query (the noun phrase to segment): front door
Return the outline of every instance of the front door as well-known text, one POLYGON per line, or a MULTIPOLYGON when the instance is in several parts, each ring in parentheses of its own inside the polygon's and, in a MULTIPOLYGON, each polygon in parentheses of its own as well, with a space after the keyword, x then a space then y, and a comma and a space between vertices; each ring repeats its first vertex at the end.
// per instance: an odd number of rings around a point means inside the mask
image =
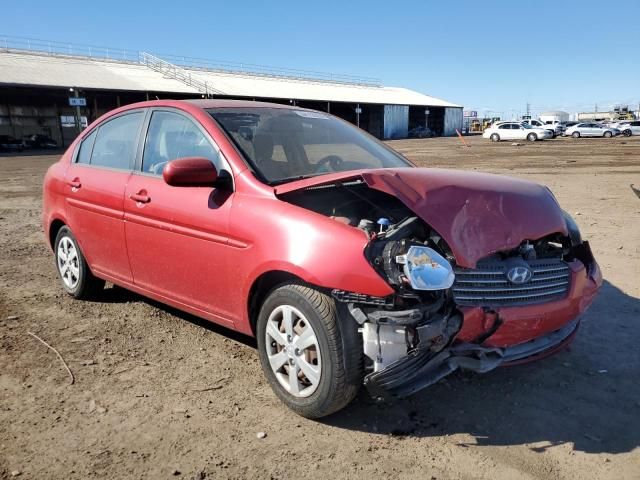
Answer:
POLYGON ((131 282, 132 278, 125 243, 124 218, 124 200, 125 186, 133 168, 137 145, 144 115, 144 111, 133 111, 116 117, 100 125, 81 142, 79 149, 65 176, 66 201, 68 205, 68 223, 74 233, 91 268, 96 273, 116 281, 131 282))
POLYGON ((161 176, 165 164, 174 159, 188 157, 204 157, 210 159, 220 171, 230 171, 208 135, 196 121, 177 111, 169 110, 154 110, 150 118, 140 167, 130 178, 125 191, 125 228, 128 251, 135 285, 170 300, 216 316, 223 323, 231 323, 229 310, 225 304, 226 290, 231 267, 227 262, 228 222, 233 193, 230 188, 223 189, 208 187, 176 187, 167 185, 161 176))

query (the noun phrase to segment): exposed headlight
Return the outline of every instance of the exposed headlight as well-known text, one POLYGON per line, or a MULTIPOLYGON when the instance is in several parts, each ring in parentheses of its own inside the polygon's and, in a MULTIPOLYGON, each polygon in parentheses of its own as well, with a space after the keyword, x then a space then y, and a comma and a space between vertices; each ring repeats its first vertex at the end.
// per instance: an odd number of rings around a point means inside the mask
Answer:
POLYGON ((455 277, 453 270, 449 262, 434 250, 428 247, 416 246, 411 246, 405 255, 400 255, 396 257, 396 262, 400 264, 404 265, 403 269, 413 288, 417 290, 440 290, 450 288, 453 284, 455 277))
POLYGON ((563 214, 572 246, 576 246, 582 244, 581 234, 579 228, 577 224, 570 214, 563 210, 563 214))

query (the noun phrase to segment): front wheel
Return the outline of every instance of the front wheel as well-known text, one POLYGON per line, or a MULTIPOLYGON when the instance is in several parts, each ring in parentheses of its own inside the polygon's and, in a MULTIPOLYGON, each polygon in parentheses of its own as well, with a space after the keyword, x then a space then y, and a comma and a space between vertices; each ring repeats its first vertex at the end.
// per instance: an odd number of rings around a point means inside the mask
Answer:
POLYGON ((270 386, 283 403, 300 415, 307 418, 320 418, 340 410, 354 399, 362 383, 363 353, 361 340, 358 336, 355 322, 350 319, 339 319, 334 301, 322 292, 300 284, 283 284, 273 290, 263 304, 259 314, 256 331, 261 365, 270 386))
POLYGON ((573 132, 572 135, 573 138, 580 138, 580 136, 581 136, 579 132, 575 131, 577 132, 573 132))
POLYGON ((623 135, 626 137, 630 137, 632 135, 632 131, 629 129, 623 131, 623 135))
POLYGON ((527 140, 531 142, 533 142, 537 141, 538 138, 536 134, 535 133, 531 133, 527 135, 527 140))
POLYGON ((500 141, 500 137, 499 135, 494 133, 494 134, 491 135, 490 138, 493 142, 498 142, 500 141))
POLYGON ((54 248, 57 271, 63 287, 66 292, 75 298, 80 299, 91 298, 104 288, 105 281, 95 277, 90 270, 85 258, 73 234, 69 228, 65 226, 58 231, 54 244, 54 248))
POLYGON ((612 136, 612 132, 608 131, 604 132, 604 137, 607 138, 611 138, 612 136))

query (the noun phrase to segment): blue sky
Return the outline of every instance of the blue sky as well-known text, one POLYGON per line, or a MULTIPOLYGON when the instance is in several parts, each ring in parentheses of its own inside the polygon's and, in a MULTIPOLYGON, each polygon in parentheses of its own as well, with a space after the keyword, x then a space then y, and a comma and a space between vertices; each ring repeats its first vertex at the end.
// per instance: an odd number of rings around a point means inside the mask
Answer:
POLYGON ((465 105, 469 109, 498 112, 505 116, 523 112, 528 101, 535 113, 546 109, 587 110, 596 104, 604 110, 614 103, 631 103, 636 109, 640 98, 640 0, 627 2, 523 0, 433 2, 429 1, 386 2, 368 1, 188 1, 164 2, 108 1, 23 1, 4 4, 0 34, 140 50, 221 60, 376 77, 388 85, 406 87, 465 105))

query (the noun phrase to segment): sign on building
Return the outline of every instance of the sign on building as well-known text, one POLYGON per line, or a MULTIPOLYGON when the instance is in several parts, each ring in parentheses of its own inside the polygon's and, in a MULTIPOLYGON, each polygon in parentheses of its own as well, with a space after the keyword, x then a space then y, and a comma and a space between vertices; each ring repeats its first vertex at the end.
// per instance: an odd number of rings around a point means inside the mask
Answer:
POLYGON ((80 97, 69 97, 69 105, 71 106, 86 107, 86 98, 80 97))

